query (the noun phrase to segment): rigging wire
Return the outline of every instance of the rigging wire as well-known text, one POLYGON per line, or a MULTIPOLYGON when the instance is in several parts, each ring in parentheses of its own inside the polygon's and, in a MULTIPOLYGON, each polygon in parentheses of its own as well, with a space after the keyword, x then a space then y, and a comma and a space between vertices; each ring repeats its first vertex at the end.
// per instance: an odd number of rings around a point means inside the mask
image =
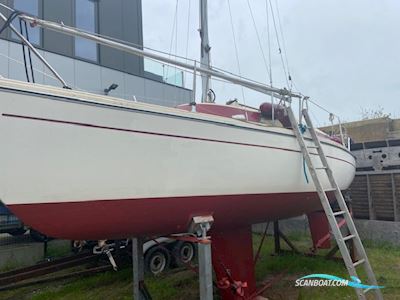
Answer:
POLYGON ((187 27, 186 44, 186 50, 185 54, 186 58, 186 61, 188 61, 188 56, 189 40, 189 35, 190 23, 191 7, 191 0, 188 0, 188 10, 187 27))
POLYGON ((333 113, 326 108, 314 101, 310 99, 306 100, 311 103, 320 109, 324 111, 329 114, 331 114, 337 118, 340 119, 339 116, 333 113))
POLYGON ((174 17, 173 22, 171 33, 171 38, 170 42, 169 53, 172 53, 173 43, 174 41, 175 31, 176 33, 175 29, 177 21, 178 5, 179 0, 176 0, 175 9, 174 17))
MULTIPOLYGON (((83 29, 76 29, 80 32, 90 34, 97 37, 103 38, 123 44, 141 49, 143 49, 154 52, 154 53, 163 54, 170 57, 174 57, 177 59, 187 60, 193 63, 201 64, 198 60, 185 57, 177 54, 175 55, 170 52, 168 52, 152 48, 153 47, 147 47, 136 43, 130 42, 113 37, 93 32, 88 31, 83 29)), ((239 75, 230 71, 215 66, 211 66, 213 70, 222 72, 238 78, 247 80, 250 82, 261 84, 265 84, 265 83, 243 76, 239 76, 239 75)), ((4 7, 11 11, 15 11, 14 10, 0 3, 0 6, 4 7)), ((149 60, 159 62, 158 60, 150 58, 146 58, 149 60)), ((185 68, 181 68, 177 67, 181 70, 188 72, 185 68)), ((65 25, 64 25, 66 27, 70 27, 65 25)), ((170 64, 165 64, 168 65, 170 64)))
MULTIPOLYGON (((197 60, 189 58, 187 54, 188 50, 186 50, 186 57, 181 56, 176 53, 172 55, 172 47, 174 39, 173 37, 174 33, 177 34, 177 24, 178 0, 176 0, 175 14, 173 24, 171 39, 170 49, 169 53, 155 49, 150 47, 146 47, 142 45, 101 34, 87 31, 80 29, 80 31, 111 40, 136 47, 152 51, 158 53, 174 57, 178 60, 178 58, 193 62, 197 62, 197 60)), ((282 38, 282 47, 281 47, 273 9, 271 0, 266 0, 269 4, 271 8, 271 13, 280 54, 283 67, 286 75, 293 85, 295 89, 299 91, 294 81, 290 78, 289 67, 287 56, 286 49, 282 27, 280 20, 279 9, 277 4, 277 0, 275 0, 277 11, 277 17, 282 38), (282 49, 283 47, 288 73, 286 73, 285 63, 282 56, 282 49)), ((262 49, 258 32, 249 0, 247 1, 250 11, 257 36, 265 65, 270 75, 270 83, 272 87, 272 69, 268 67, 263 50, 262 49)), ((241 79, 245 79, 251 82, 262 84, 263 83, 226 70, 213 66, 213 69, 235 76, 241 79)), ((14 13, 15 14, 9 16, 7 24, 9 23, 21 13, 1 3, 0 6, 14 13)), ((306 100, 322 110, 339 118, 338 116, 316 102, 310 99, 306 100)), ((33 70, 45 76, 56 80, 56 78, 38 69, 34 68, 31 63, 31 71, 33 77, 33 70)), ((1 53, 0 55, 5 57, 20 64, 23 64, 21 62, 1 53)), ((225 83, 234 84, 223 79, 213 78, 213 80, 219 81, 225 83)), ((183 68, 176 67, 178 69, 187 72, 189 72, 183 68)), ((320 123, 314 114, 313 116, 319 124, 320 123)), ((0 30, 4 30, 7 26, 3 26, 0 30)), ((177 43, 175 43, 175 49, 177 53, 177 43)), ((190 18, 188 14, 188 25, 190 18)), ((269 18, 269 14, 267 12, 267 18, 269 18)), ((270 42, 268 42, 268 46, 270 47, 270 42)), ((158 61, 154 59, 148 59, 151 60, 158 61)), ((267 29, 270 27, 267 24, 267 29)), ((269 62, 271 67, 271 61, 269 62)), ((186 49, 188 49, 187 45, 186 49)))
MULTIPOLYGON (((109 36, 94 32, 88 31, 83 29, 79 29, 75 28, 77 30, 83 33, 90 34, 97 37, 103 38, 123 44, 141 49, 147 50, 156 53, 161 54, 178 59, 186 60, 186 59, 194 64, 196 62, 197 64, 201 63, 198 60, 190 58, 185 57, 177 54, 175 55, 170 52, 168 52, 149 47, 135 43, 109 36)), ((265 83, 243 76, 239 76, 239 75, 225 69, 217 67, 214 64, 212 67, 213 70, 222 72, 241 79, 247 80, 250 82, 261 84, 265 84, 265 83)), ((5 8, 13 12, 16 11, 11 8, 1 3, 0 2, 0 6, 5 8)), ((146 59, 158 62, 158 60, 150 58, 146 59)), ((182 70, 188 72, 185 68, 179 68, 182 70)), ((66 27, 70 27, 65 25, 64 25, 66 27)))
MULTIPOLYGON (((177 0, 176 9, 176 18, 175 35, 175 58, 178 52, 178 4, 179 0, 177 0)), ((175 81, 175 85, 177 85, 177 70, 175 65, 175 75, 174 73, 175 81)), ((176 58, 175 59, 176 61, 176 58)))
POLYGON ((253 24, 256 34, 258 42, 259 47, 261 52, 265 67, 267 71, 269 77, 269 75, 270 71, 266 59, 261 42, 261 41, 258 30, 256 24, 252 9, 250 4, 249 0, 247 0, 248 7, 250 12, 253 24))
POLYGON ((266 0, 266 7, 265 5, 266 11, 266 19, 267 39, 268 53, 268 57, 270 69, 269 68, 270 73, 269 78, 270 76, 270 83, 271 87, 273 83, 272 70, 272 66, 271 51, 271 47, 270 28, 269 12, 268 5, 268 0, 266 0))
MULTIPOLYGON (((195 62, 199 63, 199 61, 175 54, 175 55, 171 53, 172 49, 172 44, 170 47, 171 51, 169 53, 164 51, 159 50, 141 45, 105 35, 93 32, 91 32, 81 29, 76 29, 81 32, 93 35, 99 37, 118 42, 127 45, 136 47, 141 49, 145 49, 157 53, 162 54, 185 60, 186 59, 191 62, 195 62)), ((222 72, 238 78, 247 80, 250 82, 261 84, 265 84, 265 83, 240 75, 234 73, 219 67, 213 66, 212 69, 216 71, 220 71, 222 72)), ((15 12, 15 10, 1 3, 0 2, 0 6, 12 12, 15 12)), ((185 68, 181 68, 177 67, 179 69, 183 71, 188 72, 185 68)), ((147 59, 158 62, 158 60, 149 58, 147 59)), ((175 29, 175 24, 172 29, 175 29)), ((216 80, 220 81, 227 82, 222 80, 216 80)), ((70 27, 65 25, 64 25, 66 27, 70 27)), ((165 64, 168 66, 170 64, 165 64)), ((177 9, 174 10, 177 12, 177 9)))
MULTIPOLYGON (((177 29, 175 29, 175 27, 177 28, 177 22, 178 6, 179 0, 176 0, 174 17, 173 22, 173 24, 171 32, 171 36, 169 52, 169 57, 173 56, 176 60, 176 55, 171 55, 174 42, 174 35, 176 35, 176 40, 177 38, 177 29)), ((166 76, 165 80, 168 81, 169 66, 167 66, 166 76)))
MULTIPOLYGON (((269 74, 270 82, 270 86, 274 85, 273 84, 272 67, 271 43, 270 26, 268 3, 268 0, 266 0, 265 4, 266 14, 266 24, 267 36, 268 56, 269 63, 270 69, 270 76, 269 74)), ((275 115, 274 98, 272 94, 270 97, 271 105, 272 109, 271 110, 272 115, 271 117, 273 124, 275 121, 275 115)))
MULTIPOLYGON (((22 64, 24 63, 10 56, 0 52, 0 57, 3 57, 7 59, 20 65, 24 65, 22 64)), ((57 78, 39 69, 35 68, 33 68, 35 72, 36 72, 54 80, 57 80, 57 78)))
POLYGON ((281 45, 280 43, 279 36, 276 23, 275 16, 271 0, 266 0, 270 3, 269 4, 271 10, 271 14, 275 31, 275 34, 277 42, 279 53, 283 69, 285 76, 285 80, 287 84, 288 88, 290 88, 289 82, 289 78, 286 70, 285 63, 283 58, 281 45))
MULTIPOLYGON (((239 76, 241 76, 241 70, 239 56, 238 49, 237 45, 235 32, 233 23, 233 19, 231 9, 230 0, 227 0, 231 26, 233 39, 235 52, 236 59, 239 76)), ((241 86, 241 91, 244 105, 246 105, 244 90, 243 86, 241 86)), ((245 109, 246 115, 246 120, 248 120, 247 112, 245 109)))
POLYGON ((289 66, 288 57, 287 53, 285 40, 281 23, 279 8, 277 0, 275 0, 275 4, 277 13, 278 22, 281 36, 284 55, 286 63, 286 67, 288 72, 288 77, 289 81, 292 81, 291 74, 289 66))
MULTIPOLYGON (((188 63, 188 58, 189 40, 190 25, 191 7, 191 0, 188 0, 188 11, 187 16, 188 14, 187 21, 187 27, 186 44, 186 52, 185 50, 186 63, 188 63)), ((184 76, 183 74, 182 76, 184 76)), ((194 74, 193 76, 195 76, 194 74)), ((194 80, 196 80, 195 78, 194 80)))
POLYGON ((321 128, 321 124, 319 120, 313 112, 314 111, 310 110, 308 111, 310 112, 312 116, 315 120, 317 124, 318 129, 320 126, 321 128))

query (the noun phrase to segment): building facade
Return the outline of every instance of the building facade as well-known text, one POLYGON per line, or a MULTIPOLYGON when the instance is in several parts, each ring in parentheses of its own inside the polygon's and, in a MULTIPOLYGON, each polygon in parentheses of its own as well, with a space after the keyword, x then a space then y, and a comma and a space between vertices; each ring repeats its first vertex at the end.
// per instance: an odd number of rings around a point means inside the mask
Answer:
MULTIPOLYGON (((173 69, 156 62, 132 55, 77 37, 73 37, 36 27, 27 26, 28 34, 30 42, 35 45, 44 58, 52 65, 73 89, 83 90, 100 94, 113 84, 119 86, 109 92, 111 96, 169 106, 190 102, 192 91, 184 88, 183 74, 173 69)), ((15 9, 50 21, 61 22, 67 25, 114 38, 131 44, 139 48, 143 47, 142 9, 140 0, 0 0, 4 4, 15 9)), ((22 46, 18 38, 11 30, 7 29, 0 36, 0 75, 7 78, 27 81, 23 57, 22 46)), ((34 79, 35 83, 60 86, 60 84, 37 58, 33 57, 34 79)), ((20 30, 20 23, 15 19, 13 25, 20 30)), ((0 7, 2 13, 9 16, 10 12, 0 7)))

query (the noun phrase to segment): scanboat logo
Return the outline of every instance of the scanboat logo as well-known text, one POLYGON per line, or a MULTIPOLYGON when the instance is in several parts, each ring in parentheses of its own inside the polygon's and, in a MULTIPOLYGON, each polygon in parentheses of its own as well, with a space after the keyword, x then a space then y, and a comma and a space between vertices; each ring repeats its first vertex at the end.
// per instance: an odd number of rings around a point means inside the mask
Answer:
POLYGON ((383 286, 361 284, 361 280, 354 276, 350 276, 352 281, 338 277, 333 275, 325 274, 312 274, 300 278, 296 280, 295 285, 297 287, 309 287, 316 286, 318 287, 323 286, 330 287, 345 286, 349 286, 354 288, 365 289, 380 289, 385 287, 383 286))

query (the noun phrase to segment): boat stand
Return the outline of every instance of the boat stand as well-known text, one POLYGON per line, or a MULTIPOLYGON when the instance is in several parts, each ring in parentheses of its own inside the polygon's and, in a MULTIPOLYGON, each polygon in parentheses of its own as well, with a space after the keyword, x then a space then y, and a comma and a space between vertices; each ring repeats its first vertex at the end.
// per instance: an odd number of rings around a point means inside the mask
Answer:
POLYGON ((143 238, 132 238, 132 257, 133 279, 133 299, 138 300, 150 300, 152 299, 145 285, 144 280, 144 261, 143 246, 144 242, 143 238))
MULTIPOLYGON (((286 253, 294 253, 303 255, 309 257, 322 257, 328 260, 343 262, 341 258, 335 256, 339 249, 340 248, 336 245, 332 247, 330 244, 331 234, 328 227, 325 232, 322 230, 324 236, 316 236, 315 229, 315 225, 322 227, 323 224, 314 224, 310 221, 310 230, 313 244, 309 252, 303 252, 298 249, 290 240, 279 228, 279 221, 274 221, 274 233, 273 231, 274 239, 274 253, 270 255, 283 255, 286 253), (318 249, 330 249, 326 254, 322 256, 317 254, 318 249), (286 250, 282 249, 280 241, 282 239, 286 243, 290 250, 286 250)), ((354 242, 350 240, 345 242, 349 249, 350 254, 353 259, 355 258, 355 253, 353 243, 354 242)))
POLYGON ((212 216, 199 216, 197 217, 193 217, 189 228, 189 232, 195 233, 200 238, 197 238, 198 246, 198 253, 199 275, 199 280, 200 300, 213 300, 213 278, 212 267, 211 246, 211 242, 209 236, 207 236, 207 232, 209 231, 214 220, 212 216))
POLYGON ((283 251, 281 248, 280 239, 282 238, 285 242, 290 248, 294 253, 299 254, 301 253, 289 239, 286 235, 282 233, 282 232, 279 228, 279 221, 275 221, 273 222, 274 236, 274 253, 275 255, 279 255, 283 253, 283 251))
POLYGON ((189 230, 190 233, 195 233, 196 237, 190 236, 174 235, 170 238, 198 243, 199 284, 201 300, 213 300, 213 286, 218 288, 222 300, 234 300, 253 299, 259 294, 256 290, 256 285, 254 267, 255 265, 253 255, 251 225, 246 225, 240 228, 218 229, 210 229, 213 221, 212 216, 193 217, 189 230), (217 282, 213 283, 212 269, 214 269, 217 282), (211 238, 205 234, 210 230, 211 238))
MULTIPOLYGON (((212 268, 211 245, 210 237, 206 235, 214 221, 212 216, 199 216, 193 217, 189 228, 189 235, 172 235, 170 238, 198 243, 198 261, 199 267, 198 271, 199 277, 200 300, 213 300, 213 277, 212 268), (195 238, 190 234, 196 234, 195 238)), ((132 238, 132 257, 133 279, 133 299, 138 300, 152 300, 151 296, 144 282, 144 255, 143 250, 144 238, 132 238)))

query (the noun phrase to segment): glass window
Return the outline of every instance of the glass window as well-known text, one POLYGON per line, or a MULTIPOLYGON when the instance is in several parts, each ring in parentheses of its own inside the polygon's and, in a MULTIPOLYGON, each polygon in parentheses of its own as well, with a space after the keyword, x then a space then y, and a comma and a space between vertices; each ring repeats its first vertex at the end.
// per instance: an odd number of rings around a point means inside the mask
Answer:
MULTIPOLYGON (((39 16, 39 5, 38 0, 14 0, 14 9, 36 16, 39 16)), ((40 45, 40 29, 38 26, 34 27, 31 27, 28 23, 27 26, 29 37, 29 39, 32 44, 40 45)), ((20 30, 20 27, 19 18, 16 18, 13 22, 13 24, 17 30, 20 30)), ((19 39, 16 34, 12 32, 12 38, 15 39, 19 40, 19 39)), ((23 28, 23 32, 25 37, 26 37, 25 30, 25 28, 23 28)))
MULTIPOLYGON (((96 32, 96 5, 93 0, 76 0, 75 5, 75 16, 76 14, 75 22, 75 26, 86 31, 91 32, 96 32)), ((94 42, 83 38, 75 37, 75 56, 94 61, 97 61, 97 44, 94 42)))

